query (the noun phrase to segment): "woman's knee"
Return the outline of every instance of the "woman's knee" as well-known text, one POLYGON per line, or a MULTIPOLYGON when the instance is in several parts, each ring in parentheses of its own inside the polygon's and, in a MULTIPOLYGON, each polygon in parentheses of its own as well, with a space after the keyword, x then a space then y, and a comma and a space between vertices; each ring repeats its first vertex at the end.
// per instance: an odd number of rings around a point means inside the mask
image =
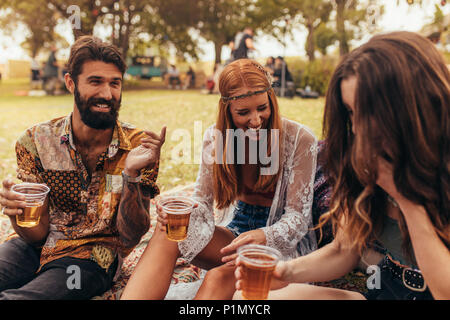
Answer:
POLYGON ((221 283, 229 281, 234 279, 234 266, 224 265, 220 266, 212 269, 207 272, 205 276, 205 280, 204 281, 217 283, 221 283))
POLYGON ((234 291, 234 268, 227 265, 222 265, 222 266, 214 268, 208 271, 199 290, 196 295, 195 299, 200 300, 209 300, 211 299, 216 300, 231 299, 233 295, 234 291))

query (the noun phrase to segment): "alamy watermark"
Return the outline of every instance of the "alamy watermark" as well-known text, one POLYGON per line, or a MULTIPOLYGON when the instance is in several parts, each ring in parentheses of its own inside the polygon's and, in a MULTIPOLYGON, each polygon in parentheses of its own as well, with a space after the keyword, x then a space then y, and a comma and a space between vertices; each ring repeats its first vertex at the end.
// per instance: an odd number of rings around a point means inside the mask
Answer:
POLYGON ((71 5, 67 8, 66 13, 70 15, 68 18, 69 21, 73 30, 74 29, 80 30, 81 28, 81 11, 79 6, 75 5, 71 5))
POLYGON ((216 129, 212 130, 213 139, 214 143, 209 144, 202 150, 203 141, 202 134, 202 121, 194 121, 194 135, 193 139, 190 131, 186 129, 177 129, 172 132, 171 137, 171 141, 179 141, 171 151, 171 156, 170 161, 176 164, 199 164, 202 162, 209 165, 214 164, 261 164, 260 175, 273 175, 277 173, 279 168, 279 162, 280 134, 279 129, 262 129, 256 130, 248 129, 244 131, 243 129, 226 129, 224 135, 220 130, 216 129), (270 155, 268 151, 268 142, 270 138, 270 155), (192 142, 193 141, 194 153, 192 156, 192 142))
POLYGON ((370 274, 366 282, 367 288, 370 290, 377 289, 381 289, 381 270, 379 266, 377 265, 371 265, 367 267, 366 274, 370 274))
POLYGON ((80 290, 81 288, 81 270, 79 266, 75 265, 71 265, 67 267, 66 272, 66 273, 70 275, 67 279, 66 282, 67 287, 70 291, 75 289, 80 290))

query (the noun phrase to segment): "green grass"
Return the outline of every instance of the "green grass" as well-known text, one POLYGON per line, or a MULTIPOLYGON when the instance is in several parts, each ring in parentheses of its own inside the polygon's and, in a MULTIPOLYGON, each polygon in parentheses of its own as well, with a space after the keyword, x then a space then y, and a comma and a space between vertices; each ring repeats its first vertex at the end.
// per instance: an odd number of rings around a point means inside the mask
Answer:
MULTIPOLYGON (((194 152, 201 152, 201 139, 206 128, 215 122, 219 95, 204 95, 197 91, 174 91, 153 89, 147 90, 124 91, 122 105, 119 118, 123 121, 133 124, 140 128, 149 130, 159 133, 163 125, 167 126, 166 142, 162 151, 158 184, 162 191, 194 182, 197 174, 198 162, 194 164, 194 152), (191 154, 189 158, 191 163, 178 163, 173 159, 180 155, 188 156, 189 145, 191 154), (194 125, 195 121, 200 121, 202 129, 201 135, 197 135, 197 139, 194 143, 194 125), (183 138, 177 136, 180 130, 187 130, 192 138, 183 142, 183 138)), ((28 90, 28 79, 19 80, 3 80, 0 84, 0 181, 7 177, 15 178, 15 172, 17 167, 14 149, 16 139, 23 131, 34 124, 69 114, 73 109, 73 97, 69 95, 53 97, 39 97, 17 96, 18 93, 28 90)), ((298 98, 290 99, 280 98, 279 103, 282 116, 307 125, 320 139, 322 122, 324 99, 306 100, 298 98)))

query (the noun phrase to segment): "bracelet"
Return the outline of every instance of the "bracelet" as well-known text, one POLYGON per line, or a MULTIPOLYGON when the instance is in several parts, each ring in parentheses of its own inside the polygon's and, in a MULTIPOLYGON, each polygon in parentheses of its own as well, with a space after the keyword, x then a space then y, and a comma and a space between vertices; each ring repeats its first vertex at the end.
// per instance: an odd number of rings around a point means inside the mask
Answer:
POLYGON ((124 182, 135 183, 139 183, 141 180, 142 175, 140 173, 140 175, 136 177, 132 177, 124 173, 124 171, 122 171, 122 175, 124 182))

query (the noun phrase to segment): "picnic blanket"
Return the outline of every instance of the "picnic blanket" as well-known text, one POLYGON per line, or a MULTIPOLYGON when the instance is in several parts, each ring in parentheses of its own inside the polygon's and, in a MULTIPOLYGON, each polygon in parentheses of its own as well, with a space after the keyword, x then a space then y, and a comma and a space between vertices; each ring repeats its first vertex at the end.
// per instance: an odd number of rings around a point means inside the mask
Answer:
MULTIPOLYGON (((204 278, 206 271, 188 263, 183 258, 179 258, 176 263, 176 267, 173 274, 171 285, 166 296, 165 300, 189 300, 193 299, 204 278)), ((110 290, 106 291, 103 295, 92 298, 98 300, 118 300, 125 286, 148 243, 151 237, 156 224, 156 213, 155 202, 152 198, 150 206, 151 226, 149 231, 142 238, 140 242, 127 258, 123 262, 120 275, 110 290)), ((317 285, 354 291, 363 292, 367 290, 366 285, 367 275, 359 270, 356 270, 341 278, 328 282, 314 283, 317 285)), ((3 243, 13 231, 8 218, 0 216, 0 243, 3 243)), ((193 192, 193 185, 188 185, 169 192, 167 193, 182 193, 187 196, 193 192)))
MULTIPOLYGON (((167 295, 166 294, 166 299, 171 300, 188 300, 193 298, 204 277, 206 271, 187 263, 185 259, 178 258, 172 278, 172 282, 167 295), (188 283, 193 285, 182 285, 188 283)), ((92 298, 96 300, 116 300, 120 299, 121 294, 133 272, 151 237, 156 225, 155 203, 153 199, 151 202, 151 224, 150 231, 145 234, 139 243, 126 259, 124 259, 120 275, 113 285, 113 287, 102 295, 92 298)))
MULTIPOLYGON (((188 300, 193 298, 203 279, 206 271, 187 263, 185 259, 179 258, 176 263, 176 267, 173 274, 171 285, 167 294, 166 299, 171 300, 188 300)), ((147 245, 151 237, 156 225, 156 219, 155 202, 152 198, 150 206, 151 226, 149 231, 142 238, 140 242, 132 252, 124 259, 120 274, 118 278, 110 290, 106 291, 103 295, 94 297, 95 300, 116 300, 120 299, 121 294, 126 284, 139 260, 147 245)), ((10 224, 9 218, 2 216, 0 218, 0 243, 3 243, 14 231, 10 224)), ((183 188, 183 192, 188 192, 193 188, 190 186, 183 188)))

